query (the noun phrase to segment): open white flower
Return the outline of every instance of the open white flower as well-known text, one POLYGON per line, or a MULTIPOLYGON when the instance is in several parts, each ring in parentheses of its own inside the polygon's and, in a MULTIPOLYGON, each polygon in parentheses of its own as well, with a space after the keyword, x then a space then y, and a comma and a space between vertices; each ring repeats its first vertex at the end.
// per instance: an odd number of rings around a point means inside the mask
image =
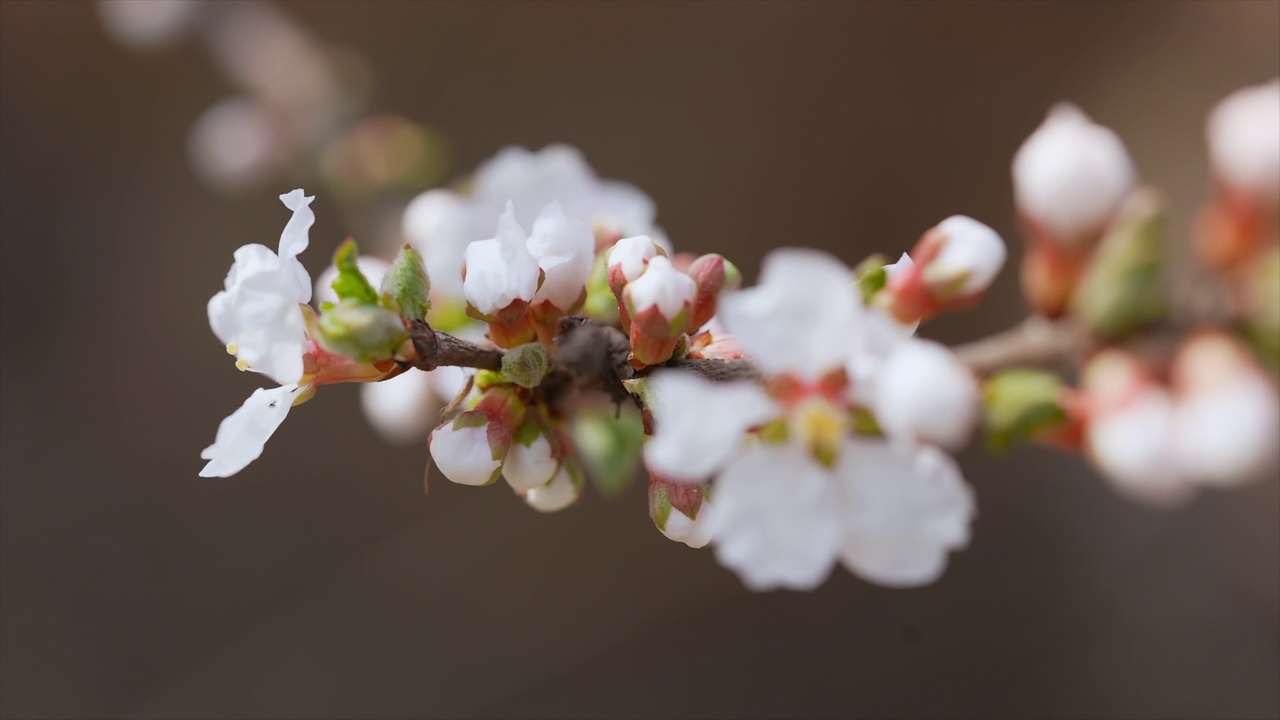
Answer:
POLYGON ((500 218, 495 238, 472 243, 467 246, 465 257, 466 275, 463 282, 463 290, 468 303, 485 316, 495 316, 515 303, 529 303, 537 292, 540 273, 538 261, 526 246, 527 235, 515 218, 514 206, 508 202, 507 209, 500 218))
POLYGON ((301 188, 279 197, 293 213, 281 236, 278 254, 261 244, 244 245, 235 252, 235 260, 225 280, 224 288, 208 302, 208 315, 214 333, 247 368, 267 375, 281 384, 295 383, 302 377, 306 337, 303 316, 298 304, 310 302, 312 289, 310 275, 296 258, 309 244, 308 232, 314 221, 314 215, 309 206, 314 197, 305 197, 301 188))
POLYGON ((1016 203, 1020 212, 1042 226, 1056 243, 1072 245, 1088 239, 1102 229, 1115 213, 1137 182, 1137 171, 1121 139, 1112 130, 1094 122, 1075 105, 1063 103, 1053 107, 1042 125, 1024 142, 1015 155, 1012 168, 1016 203))
POLYGON ((1270 206, 1280 205, 1280 77, 1267 83, 1238 90, 1220 102, 1210 114, 1206 132, 1213 169, 1219 180, 1235 191, 1270 206))
POLYGON ((237 473, 260 456, 267 441, 284 420, 295 401, 305 397, 306 388, 291 384, 271 389, 259 388, 234 412, 220 423, 214 443, 202 451, 201 458, 209 461, 199 473, 201 477, 228 477, 237 473))
POLYGON ((806 380, 814 380, 846 363, 859 328, 858 321, 862 306, 849 270, 834 257, 815 250, 780 249, 765 257, 758 285, 721 297, 718 316, 741 347, 765 374, 791 374, 806 380))

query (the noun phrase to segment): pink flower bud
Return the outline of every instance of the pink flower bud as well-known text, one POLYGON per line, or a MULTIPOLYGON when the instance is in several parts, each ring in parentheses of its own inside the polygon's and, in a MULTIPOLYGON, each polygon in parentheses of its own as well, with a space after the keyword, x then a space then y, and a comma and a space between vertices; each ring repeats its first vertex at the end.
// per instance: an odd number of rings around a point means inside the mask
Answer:
POLYGON ((1280 204, 1280 77, 1267 83, 1238 90, 1220 102, 1209 115, 1206 132, 1213 173, 1220 184, 1233 193, 1245 196, 1258 203, 1273 207, 1280 204))
POLYGON ((470 485, 486 485, 496 480, 503 461, 511 447, 513 434, 524 420, 525 406, 509 386, 497 385, 488 388, 483 392, 474 408, 462 413, 452 421, 442 424, 433 431, 428 441, 432 456, 443 474, 454 483, 470 485))
POLYGON ((709 254, 696 258, 685 272, 694 280, 697 290, 689 325, 690 330, 700 328, 716 314, 718 297, 721 291, 738 289, 741 285, 741 275, 737 268, 722 256, 717 254, 709 254))
POLYGON ((697 288, 692 278, 675 270, 666 257, 658 256, 649 261, 647 269, 637 278, 626 285, 623 291, 624 305, 631 318, 630 334, 633 354, 638 361, 646 365, 658 364, 670 358, 681 335, 688 326, 692 306, 696 296, 697 288))
POLYGON ((671 481, 650 471, 649 503, 650 515, 656 527, 668 538, 695 548, 704 547, 711 539, 711 506, 704 496, 702 486, 671 481))
POLYGON ((990 285, 1003 266, 1007 253, 1004 242, 996 232, 986 225, 965 216, 951 216, 925 233, 913 248, 908 262, 896 264, 887 281, 886 294, 891 312, 902 322, 914 322, 928 317, 941 310, 964 308, 977 301, 990 285))

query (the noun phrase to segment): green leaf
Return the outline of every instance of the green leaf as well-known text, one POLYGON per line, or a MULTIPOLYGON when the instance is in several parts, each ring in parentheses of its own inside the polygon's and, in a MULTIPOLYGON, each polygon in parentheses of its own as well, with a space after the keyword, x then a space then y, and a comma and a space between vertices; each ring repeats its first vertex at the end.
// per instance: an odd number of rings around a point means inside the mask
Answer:
POLYGON ((334 263, 339 273, 330 286, 341 300, 354 300, 364 304, 372 305, 378 303, 378 294, 357 267, 358 251, 355 241, 349 238, 339 246, 335 254, 334 263))
POLYGON ((1151 189, 1141 189, 1129 197, 1111 228, 1103 238, 1074 294, 1071 309, 1072 315, 1097 337, 1109 340, 1117 339, 1143 326, 1164 319, 1168 306, 1164 283, 1163 240, 1165 214, 1163 199, 1151 189))
POLYGON ((429 293, 430 287, 422 257, 407 243, 401 249, 383 279, 380 292, 390 303, 390 309, 397 311, 403 317, 413 320, 425 319, 430 307, 429 293))
POLYGON ((571 427, 574 444, 589 476, 601 494, 609 498, 620 494, 630 483, 640 469, 643 429, 639 413, 632 406, 624 406, 615 418, 612 406, 606 411, 597 410, 580 412, 575 418, 571 427))
POLYGON ((984 388, 983 409, 986 447, 991 453, 1003 452, 1016 442, 1033 439, 1044 431, 1057 425, 1068 417, 1062 402, 1064 387, 1057 375, 1043 371, 1016 369, 999 373, 988 380, 984 388))
POLYGON ((534 342, 519 345, 506 351, 502 359, 502 374, 511 382, 525 388, 536 388, 551 370, 551 362, 546 347, 540 343, 534 342))

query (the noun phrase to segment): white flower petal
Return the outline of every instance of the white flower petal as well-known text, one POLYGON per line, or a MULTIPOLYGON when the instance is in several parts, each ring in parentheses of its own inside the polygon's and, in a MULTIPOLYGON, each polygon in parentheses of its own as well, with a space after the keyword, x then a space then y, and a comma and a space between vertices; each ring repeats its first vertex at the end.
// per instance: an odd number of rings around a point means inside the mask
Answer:
POLYGON ((777 416, 781 411, 757 384, 746 382, 717 383, 690 372, 660 369, 647 380, 649 408, 653 414, 655 433, 645 447, 645 461, 652 470, 675 481, 698 482, 707 479, 734 456, 743 445, 745 431, 777 416))
POLYGON ((504 460, 502 474, 512 488, 518 491, 526 491, 549 484, 560 464, 558 458, 554 457, 551 445, 546 436, 541 434, 527 447, 517 442, 513 442, 504 460))
POLYGON ((534 302, 550 301, 557 308, 567 311, 581 296, 594 262, 594 234, 585 223, 567 217, 558 202, 545 207, 534 223, 526 246, 546 275, 534 298, 534 302))
POLYGON ((488 442, 486 425, 455 429, 452 422, 447 422, 436 428, 429 437, 430 453, 437 466, 447 479, 455 483, 474 486, 486 485, 493 479, 501 464, 499 460, 494 459, 488 442))
MULTIPOLYGON (((489 235, 489 229, 481 230, 473 205, 464 197, 450 190, 434 189, 420 194, 409 203, 402 217, 402 233, 423 257, 433 292, 451 298, 462 298, 462 270, 466 248, 472 242, 489 235)), ((490 224, 496 227, 496 217, 490 219, 490 224)))
POLYGON ((425 440, 435 425, 439 422, 441 403, 435 392, 433 375, 438 371, 425 372, 410 370, 389 380, 361 384, 360 391, 361 406, 367 420, 378 435, 388 442, 399 445, 411 445, 425 440))
POLYGON ((1211 113, 1207 126, 1207 136, 1211 161, 1215 172, 1224 183, 1271 206, 1280 205, 1280 77, 1268 83, 1244 88, 1235 92, 1220 102, 1211 113))
POLYGON ((1004 265, 1007 255, 1005 243, 991 227, 966 216, 955 215, 937 224, 936 229, 946 236, 941 249, 924 271, 926 283, 933 277, 950 278, 964 273, 965 280, 956 294, 962 297, 984 291, 989 287, 1004 265))
POLYGON ((296 385, 288 385, 271 389, 259 388, 234 412, 220 423, 214 444, 203 450, 200 457, 209 461, 200 472, 200 477, 227 477, 235 474, 261 455, 266 442, 285 419, 300 388, 296 385))
POLYGON ((252 370, 265 374, 281 384, 296 383, 303 373, 303 355, 306 350, 305 322, 300 307, 291 294, 293 279, 279 273, 260 273, 246 279, 238 285, 228 301, 234 308, 238 333, 233 340, 237 347, 237 357, 246 361, 252 370))
POLYGON ((617 241, 609 251, 608 265, 611 270, 616 267, 620 267, 624 279, 629 282, 639 277, 644 270, 648 261, 658 255, 658 246, 647 236, 641 236, 625 237, 617 241))
POLYGON ((835 479, 799 449, 790 446, 757 445, 742 453, 716 480, 713 490, 715 504, 714 543, 718 561, 738 573, 746 585, 755 591, 781 587, 798 590, 813 589, 825 580, 835 562, 843 533, 843 504, 835 479))
POLYGON ((294 213, 286 225, 280 238, 278 254, 281 262, 281 267, 292 273, 295 280, 297 292, 295 301, 299 303, 308 303, 311 298, 312 285, 310 277, 306 270, 296 258, 309 244, 309 229, 314 225, 315 217, 310 205, 315 196, 305 196, 301 189, 296 189, 279 197, 282 203, 294 213))
POLYGON ((1039 222, 1060 242, 1070 243, 1100 229, 1112 216, 1137 182, 1137 171, 1121 139, 1111 130, 1094 122, 1073 104, 1060 104, 1053 108, 1044 122, 1024 143, 1016 153, 1013 163, 1013 176, 1016 202, 1021 212, 1039 222))
POLYGON ((674 541, 683 543, 692 548, 698 549, 704 547, 712 540, 714 533, 714 509, 709 500, 704 499, 701 504, 696 518, 691 519, 676 508, 672 508, 668 517, 665 528, 660 529, 664 536, 674 541))
POLYGON ((633 314, 639 314, 653 307, 665 318, 672 320, 687 306, 691 307, 697 292, 697 286, 694 280, 684 273, 675 270, 668 259, 662 255, 651 259, 646 270, 636 279, 628 283, 626 290, 629 308, 633 314))
POLYGON ((525 501, 534 509, 545 513, 556 512, 572 505, 577 499, 580 493, 580 488, 574 481, 566 468, 562 467, 546 485, 528 490, 525 494, 525 501))
POLYGON ((957 450, 967 442, 978 422, 979 392, 977 383, 971 372, 944 346, 930 341, 911 339, 900 344, 886 359, 874 384, 875 390, 874 411, 879 424, 889 436, 934 444, 957 450))
POLYGON ((892 447, 886 442, 850 441, 841 453, 836 470, 846 494, 846 526, 841 557, 848 570, 869 581, 891 587, 917 586, 934 582, 945 569, 949 552, 963 548, 969 540, 969 526, 975 513, 973 495, 953 460, 938 449, 926 446, 913 449, 892 447))
POLYGON ((466 274, 463 284, 464 296, 481 313, 494 314, 517 300, 530 302, 536 293, 540 271, 537 260, 526 247, 527 236, 515 220, 513 206, 509 203, 506 211, 500 219, 496 238, 472 243, 467 247, 465 256, 466 274))
POLYGON ((834 369, 846 365, 857 330, 857 319, 861 305, 850 271, 834 257, 815 250, 780 249, 765 257, 758 286, 722 296, 718 314, 737 342, 766 374, 792 373, 806 379, 815 379, 834 369))

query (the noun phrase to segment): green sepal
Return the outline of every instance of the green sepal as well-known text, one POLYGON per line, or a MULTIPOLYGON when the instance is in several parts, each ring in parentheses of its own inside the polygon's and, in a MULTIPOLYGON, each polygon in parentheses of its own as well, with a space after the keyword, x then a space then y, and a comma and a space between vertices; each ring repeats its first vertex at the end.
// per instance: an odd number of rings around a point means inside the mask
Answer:
POLYGON ((330 285, 340 300, 353 300, 370 305, 378 303, 379 297, 378 293, 360 271, 357 264, 358 250, 354 240, 349 238, 338 247, 334 257, 334 264, 339 273, 330 285))
POLYGON ((856 434, 867 436, 882 436, 883 432, 874 415, 869 409, 858 406, 854 406, 851 411, 851 415, 853 423, 853 429, 856 434))
POLYGON ((857 279, 858 284, 864 303, 869 303, 885 286, 887 282, 887 274, 885 267, 888 262, 886 256, 879 254, 874 254, 860 262, 854 269, 854 275, 857 279))
POLYGON ((1099 338, 1111 340, 1119 338, 1145 325, 1160 321, 1167 315, 1168 305, 1163 266, 1164 251, 1163 242, 1165 212, 1163 199, 1153 190, 1141 189, 1130 196, 1121 209, 1118 217, 1100 243, 1073 296, 1071 307, 1072 316, 1099 338))
POLYGON ((986 448, 993 453, 1003 452, 1016 442, 1030 440, 1065 420, 1068 415, 1063 405, 1064 385, 1055 374, 1037 370, 1015 369, 996 374, 986 382, 983 391, 984 440, 986 448))
POLYGON ((1246 269, 1245 292, 1247 303, 1243 314, 1245 337, 1261 360, 1275 372, 1280 372, 1280 245, 1269 249, 1246 269))
POLYGON ((410 245, 404 244, 383 279, 380 292, 390 305, 390 309, 397 311, 402 317, 412 320, 425 319, 431 305, 429 297, 430 287, 422 257, 410 245))
POLYGON ((619 319, 618 303, 609 286, 608 279, 607 251, 601 253, 597 256, 586 284, 586 298, 583 305, 582 311, 586 316, 605 324, 616 324, 619 319))
POLYGON ((319 316, 314 325, 315 338, 325 349, 354 359, 361 362, 374 362, 390 358, 409 336, 401 317, 379 305, 368 304, 350 297, 329 308, 319 316))
POLYGON ((589 477, 600 493, 607 497, 617 496, 626 489, 640 469, 643 440, 643 427, 639 412, 630 406, 624 406, 615 418, 615 409, 611 406, 606 410, 593 410, 580 412, 575 417, 570 427, 575 449, 589 477))

